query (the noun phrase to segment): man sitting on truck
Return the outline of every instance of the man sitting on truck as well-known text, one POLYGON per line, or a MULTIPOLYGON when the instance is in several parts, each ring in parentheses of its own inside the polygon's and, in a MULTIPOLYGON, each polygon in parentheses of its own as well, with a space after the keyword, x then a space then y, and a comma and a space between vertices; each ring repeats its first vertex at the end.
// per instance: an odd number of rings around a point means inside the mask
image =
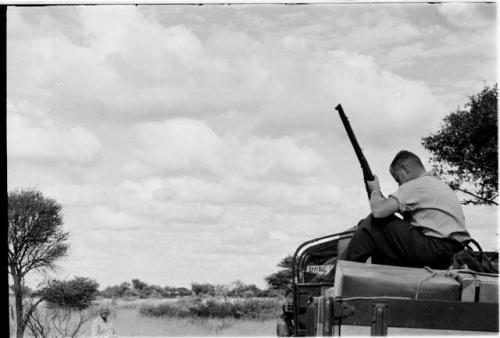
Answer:
POLYGON ((371 214, 360 222, 346 250, 341 254, 340 259, 349 261, 364 262, 371 256, 372 263, 412 267, 422 267, 426 266, 437 269, 446 269, 450 264, 452 256, 463 248, 463 242, 471 238, 465 226, 465 220, 461 206, 455 193, 447 184, 435 177, 428 174, 418 156, 408 151, 403 150, 396 155, 389 168, 391 174, 399 185, 397 191, 386 198, 382 193, 376 175, 374 181, 367 181, 370 192, 370 202, 371 214), (402 215, 403 219, 396 216, 396 211, 402 215))

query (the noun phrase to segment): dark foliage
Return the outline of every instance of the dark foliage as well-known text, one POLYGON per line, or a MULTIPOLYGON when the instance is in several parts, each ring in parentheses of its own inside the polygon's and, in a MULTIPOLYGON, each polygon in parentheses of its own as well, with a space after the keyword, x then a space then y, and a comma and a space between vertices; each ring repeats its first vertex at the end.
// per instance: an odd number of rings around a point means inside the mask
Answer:
POLYGON ((486 86, 480 93, 469 97, 464 110, 458 109, 445 117, 440 131, 421 139, 423 146, 432 153, 431 161, 434 173, 445 178, 452 188, 463 192, 469 196, 463 203, 480 204, 495 204, 498 196, 498 166, 497 85, 490 87, 486 86))
POLYGON ((215 294, 215 286, 211 284, 207 283, 198 283, 194 282, 190 285, 192 290, 195 295, 207 295, 214 296, 215 294))
POLYGON ((67 240, 69 236, 63 229, 62 206, 54 200, 43 196, 42 192, 33 189, 15 190, 8 193, 8 265, 9 273, 12 277, 16 311, 16 337, 22 337, 29 318, 41 300, 30 302, 27 308, 22 300, 25 295, 25 278, 28 273, 35 270, 52 270, 56 268, 55 261, 67 254, 68 248, 67 240))
POLYGON ((289 290, 289 286, 293 279, 291 266, 292 264, 292 256, 289 255, 281 260, 277 266, 283 268, 283 269, 266 277, 265 276, 265 280, 270 289, 279 290, 285 293, 289 290))
POLYGON ((65 281, 55 280, 49 282, 48 286, 40 290, 38 294, 44 298, 49 303, 58 307, 82 310, 90 306, 92 301, 95 299, 98 293, 98 283, 88 278, 82 277, 75 277, 74 279, 65 281))
POLYGON ((132 281, 132 285, 134 289, 139 290, 143 290, 147 285, 146 283, 141 281, 138 279, 133 279, 132 281))
POLYGON ((166 303, 155 305, 143 305, 139 310, 140 314, 147 316, 160 317, 158 316, 173 317, 186 317, 193 316, 197 317, 214 318, 263 319, 273 319, 278 316, 281 308, 281 302, 276 299, 245 299, 244 301, 230 302, 225 301, 221 302, 214 299, 203 302, 200 298, 187 301, 180 301, 173 303, 166 303))
POLYGON ((118 298, 122 297, 129 298, 171 298, 181 296, 188 296, 193 294, 192 290, 182 287, 173 287, 167 286, 163 287, 156 285, 150 285, 137 279, 133 279, 132 283, 124 282, 119 285, 105 287, 107 288, 100 292, 100 295, 107 298, 118 298))

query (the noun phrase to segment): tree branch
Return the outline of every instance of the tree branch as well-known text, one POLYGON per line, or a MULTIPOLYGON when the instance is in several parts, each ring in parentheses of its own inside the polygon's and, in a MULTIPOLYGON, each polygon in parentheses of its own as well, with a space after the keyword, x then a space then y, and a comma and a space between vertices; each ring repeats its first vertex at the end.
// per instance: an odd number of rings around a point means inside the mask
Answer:
POLYGON ((486 202, 490 204, 497 205, 498 205, 498 203, 492 200, 484 198, 473 193, 465 189, 464 189, 457 187, 455 189, 469 195, 474 197, 475 198, 486 202))

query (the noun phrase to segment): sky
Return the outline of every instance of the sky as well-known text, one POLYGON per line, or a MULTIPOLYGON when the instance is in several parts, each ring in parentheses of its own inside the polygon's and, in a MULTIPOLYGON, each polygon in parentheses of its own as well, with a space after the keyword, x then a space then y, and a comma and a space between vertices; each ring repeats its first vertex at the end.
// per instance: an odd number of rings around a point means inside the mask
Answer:
MULTIPOLYGON (((225 5, 148 5, 9 7, 7 13, 7 149, 9 190, 33 187, 63 206, 64 228, 70 235, 68 256, 60 261, 56 278, 88 277, 97 280, 101 289, 137 278, 151 285, 189 287, 193 283, 228 284, 236 280, 266 288, 264 277, 280 269, 276 265, 306 240, 346 230, 370 213, 360 168, 334 106, 341 102, 373 172, 378 176, 385 195, 398 189, 387 168, 398 150, 405 149, 418 153, 428 168, 429 153, 421 146, 421 138, 439 130, 443 117, 465 104, 469 96, 496 82, 496 3, 391 3, 288 5, 267 4, 225 5)), ((467 228, 486 250, 497 250, 498 235, 496 207, 465 206, 467 228)), ((48 276, 32 276, 29 284, 48 276)))

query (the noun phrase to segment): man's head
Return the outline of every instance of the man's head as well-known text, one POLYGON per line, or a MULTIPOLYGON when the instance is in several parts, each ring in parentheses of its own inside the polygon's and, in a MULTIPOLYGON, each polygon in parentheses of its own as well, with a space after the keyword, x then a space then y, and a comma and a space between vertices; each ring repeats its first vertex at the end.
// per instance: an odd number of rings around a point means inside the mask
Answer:
POLYGON ((397 181, 399 185, 419 177, 424 173, 425 173, 425 169, 419 157, 413 153, 403 150, 398 152, 392 162, 389 169, 392 176, 397 181))
POLYGON ((107 307, 102 307, 99 311, 100 316, 105 319, 109 316, 110 312, 109 308, 107 307))

